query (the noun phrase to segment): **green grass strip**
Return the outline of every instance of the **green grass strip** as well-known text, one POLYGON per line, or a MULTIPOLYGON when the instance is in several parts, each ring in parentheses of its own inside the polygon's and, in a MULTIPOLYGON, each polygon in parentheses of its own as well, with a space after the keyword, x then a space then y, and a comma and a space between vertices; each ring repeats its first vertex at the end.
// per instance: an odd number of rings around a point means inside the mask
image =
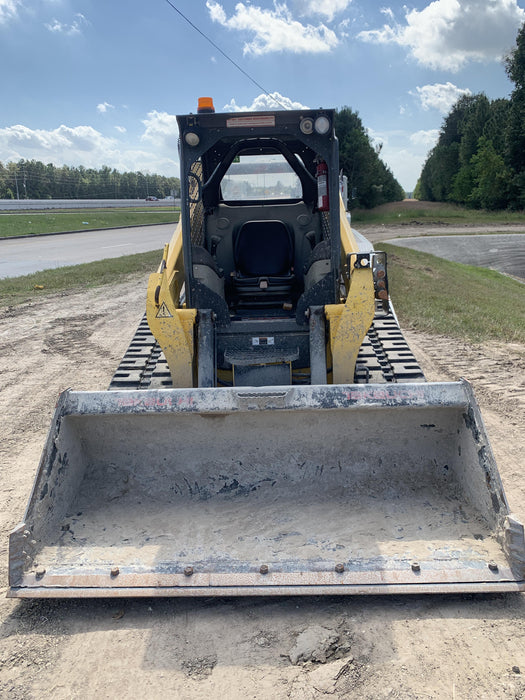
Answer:
MULTIPOLYGON (((65 291, 74 291, 122 282, 131 275, 141 273, 156 272, 162 258, 162 250, 148 252, 97 261, 79 265, 62 267, 43 271, 19 277, 0 279, 0 306, 5 307, 14 306, 21 303, 37 301, 43 297, 65 291)), ((146 295, 146 287, 144 287, 144 299, 146 295)))
POLYGON ((388 271, 391 297, 402 326, 438 335, 450 336, 473 342, 492 340, 504 342, 525 343, 525 284, 492 270, 448 261, 430 254, 382 243, 377 248, 388 252, 388 271))
POLYGON ((124 209, 104 210, 100 209, 38 212, 28 211, 21 213, 0 213, 0 238, 24 235, 32 235, 44 233, 55 233, 110 228, 148 224, 176 223, 179 218, 179 212, 171 208, 164 210, 137 211, 124 209))
POLYGON ((398 206, 394 203, 390 205, 384 205, 371 210, 352 210, 352 224, 390 225, 397 224, 419 224, 468 225, 472 226, 520 224, 525 225, 525 212, 514 212, 502 211, 490 212, 482 210, 475 210, 448 204, 436 205, 426 208, 422 206, 411 206, 404 203, 399 203, 405 206, 398 206))

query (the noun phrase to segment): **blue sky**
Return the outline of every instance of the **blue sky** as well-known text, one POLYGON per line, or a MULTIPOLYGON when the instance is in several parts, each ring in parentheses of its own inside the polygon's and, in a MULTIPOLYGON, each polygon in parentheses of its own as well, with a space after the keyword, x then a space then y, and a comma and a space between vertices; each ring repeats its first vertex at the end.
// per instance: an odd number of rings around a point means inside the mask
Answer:
MULTIPOLYGON (((525 20, 525 0, 447 0, 376 3, 364 0, 172 0, 173 4, 269 93, 278 93, 279 102, 294 107, 350 107, 357 111, 374 141, 383 144, 382 157, 407 192, 414 188, 425 158, 451 105, 463 94, 485 92, 490 99, 509 96, 512 86, 505 74, 502 58, 514 45, 518 29, 525 20)), ((115 168, 178 175, 177 129, 174 115, 195 111, 198 95, 212 96, 217 111, 276 108, 268 96, 245 77, 163 0, 0 0, 0 59, 3 66, 0 97, 0 161, 34 159, 49 163, 115 168)))

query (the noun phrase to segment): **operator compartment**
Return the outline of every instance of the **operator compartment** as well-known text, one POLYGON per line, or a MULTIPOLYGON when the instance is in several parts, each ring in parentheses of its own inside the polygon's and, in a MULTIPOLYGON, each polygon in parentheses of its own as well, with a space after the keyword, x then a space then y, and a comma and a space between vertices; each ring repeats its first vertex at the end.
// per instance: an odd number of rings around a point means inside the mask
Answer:
MULTIPOLYGON (((189 216, 185 223, 190 233, 191 245, 185 245, 185 260, 192 259, 186 273, 189 303, 198 309, 208 309, 213 318, 214 376, 208 380, 211 386, 256 386, 306 383, 310 373, 310 307, 338 303, 339 291, 336 281, 339 262, 338 228, 334 227, 330 213, 319 206, 317 170, 322 159, 313 143, 307 146, 292 129, 278 135, 270 128, 256 136, 236 135, 235 127, 216 130, 220 137, 194 161, 190 152, 186 166, 188 173, 189 216)), ((317 139, 320 150, 331 147, 331 140, 317 139)))

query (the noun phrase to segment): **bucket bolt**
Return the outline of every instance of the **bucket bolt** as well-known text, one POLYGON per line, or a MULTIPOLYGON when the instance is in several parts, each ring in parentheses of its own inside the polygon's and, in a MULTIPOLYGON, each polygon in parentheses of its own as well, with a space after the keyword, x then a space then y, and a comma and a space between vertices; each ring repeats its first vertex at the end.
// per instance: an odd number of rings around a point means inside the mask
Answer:
POLYGON ((45 567, 42 566, 38 566, 35 572, 36 578, 41 578, 45 575, 46 571, 45 567))
POLYGON ((113 578, 118 576, 120 572, 119 567, 116 567, 116 566, 111 569, 110 574, 113 578))
POLYGON ((344 564, 340 563, 337 563, 335 566, 335 571, 338 573, 343 573, 345 569, 344 564))
POLYGON ((268 565, 264 564, 262 564, 259 570, 262 575, 266 575, 268 573, 269 569, 268 565))
POLYGON ((194 572, 194 570, 192 566, 186 566, 184 570, 184 575, 190 577, 188 576, 192 576, 194 572))
POLYGON ((411 567, 412 571, 415 572, 420 572, 421 568, 419 562, 412 562, 411 567))
POLYGON ((491 571, 496 572, 498 572, 498 565, 496 562, 492 561, 488 563, 488 567, 491 571))

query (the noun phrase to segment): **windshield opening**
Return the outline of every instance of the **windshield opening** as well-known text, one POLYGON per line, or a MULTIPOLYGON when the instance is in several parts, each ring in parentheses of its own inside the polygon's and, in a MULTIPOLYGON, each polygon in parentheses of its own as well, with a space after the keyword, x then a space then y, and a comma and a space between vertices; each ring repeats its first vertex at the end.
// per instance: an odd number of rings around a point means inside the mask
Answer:
POLYGON ((222 199, 231 201, 256 200, 302 199, 302 188, 301 183, 297 175, 281 154, 260 154, 262 155, 238 156, 228 169, 221 183, 222 199))

